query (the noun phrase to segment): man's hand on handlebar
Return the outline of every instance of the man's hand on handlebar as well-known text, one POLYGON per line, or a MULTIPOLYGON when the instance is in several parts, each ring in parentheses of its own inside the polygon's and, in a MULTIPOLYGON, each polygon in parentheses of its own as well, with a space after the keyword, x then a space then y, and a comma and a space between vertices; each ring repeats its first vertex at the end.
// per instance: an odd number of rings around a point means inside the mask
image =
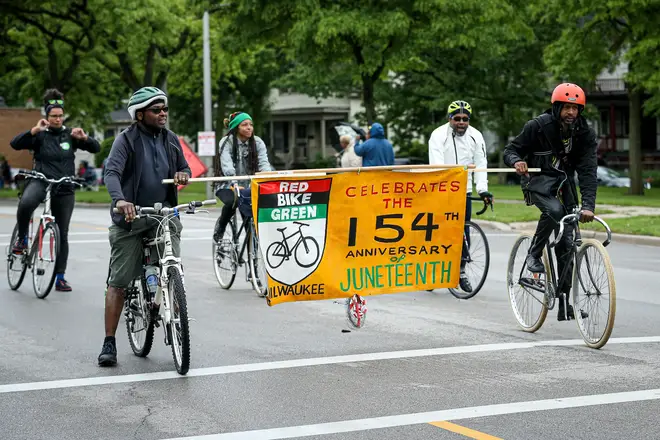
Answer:
POLYGON ((130 223, 135 219, 136 215, 136 210, 134 204, 123 200, 117 201, 116 207, 124 216, 125 220, 130 223))
POLYGON ((588 223, 593 221, 594 219, 594 212, 593 212, 589 210, 582 210, 580 213, 580 222, 584 223, 588 223))
POLYGON ((484 202, 484 203, 488 204, 492 204, 493 197, 492 193, 491 193, 487 191, 482 191, 484 192, 480 192, 479 195, 484 202))
POLYGON ((514 164, 514 169, 515 167, 517 175, 522 175, 529 176, 527 163, 524 161, 519 161, 514 164))

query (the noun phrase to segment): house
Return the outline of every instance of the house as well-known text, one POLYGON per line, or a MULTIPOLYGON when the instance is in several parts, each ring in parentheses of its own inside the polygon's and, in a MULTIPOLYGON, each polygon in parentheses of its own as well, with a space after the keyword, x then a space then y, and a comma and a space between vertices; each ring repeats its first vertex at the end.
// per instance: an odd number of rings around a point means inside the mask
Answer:
MULTIPOLYGON (((619 169, 628 169, 629 133, 629 103, 627 87, 623 77, 628 71, 628 63, 622 63, 613 71, 604 70, 597 78, 594 83, 586 86, 587 103, 596 106, 599 115, 592 122, 599 139, 599 146, 598 150, 600 162, 612 168, 619 169)), ((642 165, 644 169, 660 169, 660 118, 643 116, 641 126, 642 165)))

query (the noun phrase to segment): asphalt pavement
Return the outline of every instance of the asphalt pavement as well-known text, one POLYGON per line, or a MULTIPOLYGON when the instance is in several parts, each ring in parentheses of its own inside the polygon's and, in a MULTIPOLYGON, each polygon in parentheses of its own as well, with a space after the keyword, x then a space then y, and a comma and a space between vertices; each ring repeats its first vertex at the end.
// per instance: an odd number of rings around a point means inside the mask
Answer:
MULTIPOLYGON (((114 368, 99 368, 96 362, 103 340, 104 285, 109 255, 107 210, 77 207, 72 220, 67 278, 74 290, 68 293, 52 292, 44 301, 36 298, 29 278, 17 292, 9 289, 3 269, 0 282, 0 439, 270 439, 299 438, 325 440, 354 439, 660 439, 654 422, 660 408, 660 248, 613 242, 608 248, 614 267, 617 291, 617 311, 614 331, 608 344, 600 350, 589 349, 583 343, 575 321, 557 323, 555 310, 535 335, 518 330, 505 289, 505 267, 516 233, 487 229, 492 261, 487 283, 478 295, 467 301, 456 300, 446 289, 369 297, 366 327, 348 332, 344 305, 331 301, 297 302, 270 307, 249 288, 242 269, 232 290, 222 290, 213 276, 210 235, 219 211, 184 218, 182 250, 191 327, 191 369, 186 378, 175 373, 170 347, 164 346, 162 330, 158 328, 152 352, 146 360, 132 355, 122 318, 117 336, 119 365, 114 368)), ((15 206, 0 205, 0 240, 7 245, 15 220, 15 206)))

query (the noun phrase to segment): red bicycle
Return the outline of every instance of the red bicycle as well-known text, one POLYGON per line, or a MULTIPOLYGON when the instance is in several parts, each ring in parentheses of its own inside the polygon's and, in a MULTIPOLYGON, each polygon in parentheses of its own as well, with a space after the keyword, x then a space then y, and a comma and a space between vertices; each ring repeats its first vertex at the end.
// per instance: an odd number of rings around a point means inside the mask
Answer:
POLYGON ((30 219, 27 247, 21 254, 13 254, 12 249, 18 235, 18 225, 15 225, 7 251, 7 277, 9 285, 12 290, 17 290, 23 282, 27 269, 31 269, 35 295, 41 299, 46 298, 51 291, 55 278, 55 264, 59 249, 60 241, 59 228, 51 212, 50 198, 53 186, 62 183, 66 182, 81 186, 80 179, 75 177, 64 177, 56 180, 48 178, 41 173, 34 171, 17 173, 25 177, 42 180, 48 183, 43 211, 39 219, 38 225, 34 232, 34 218, 30 219))

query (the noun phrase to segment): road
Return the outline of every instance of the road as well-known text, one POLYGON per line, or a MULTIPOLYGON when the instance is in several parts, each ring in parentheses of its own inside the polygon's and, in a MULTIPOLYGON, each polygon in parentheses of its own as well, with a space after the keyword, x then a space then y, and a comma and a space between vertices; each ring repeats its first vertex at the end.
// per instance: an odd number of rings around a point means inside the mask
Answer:
MULTIPOLYGON (((141 360, 130 351, 123 322, 117 335, 119 366, 103 370, 95 363, 103 341, 104 286, 109 250, 106 231, 110 213, 103 209, 77 207, 71 223, 71 253, 67 278, 75 290, 68 293, 53 292, 44 301, 35 298, 29 278, 17 292, 8 289, 4 269, 0 283, 0 439, 272 439, 299 438, 325 440, 354 439, 592 439, 659 438, 652 421, 660 409, 660 274, 660 248, 613 243, 608 249, 615 268, 618 304, 615 328, 610 342, 600 351, 585 347, 574 321, 558 323, 553 311, 537 334, 526 334, 516 327, 505 289, 505 266, 515 235, 488 230, 493 257, 486 288, 470 301, 458 301, 445 290, 369 297, 366 327, 348 333, 344 307, 331 301, 281 304, 270 308, 248 288, 243 273, 230 291, 220 289, 212 273, 209 236, 218 211, 184 219, 183 255, 191 318, 192 362, 188 377, 178 377, 159 328, 151 355, 141 360)), ((14 223, 15 206, 0 205, 0 238, 7 244, 14 223)))

